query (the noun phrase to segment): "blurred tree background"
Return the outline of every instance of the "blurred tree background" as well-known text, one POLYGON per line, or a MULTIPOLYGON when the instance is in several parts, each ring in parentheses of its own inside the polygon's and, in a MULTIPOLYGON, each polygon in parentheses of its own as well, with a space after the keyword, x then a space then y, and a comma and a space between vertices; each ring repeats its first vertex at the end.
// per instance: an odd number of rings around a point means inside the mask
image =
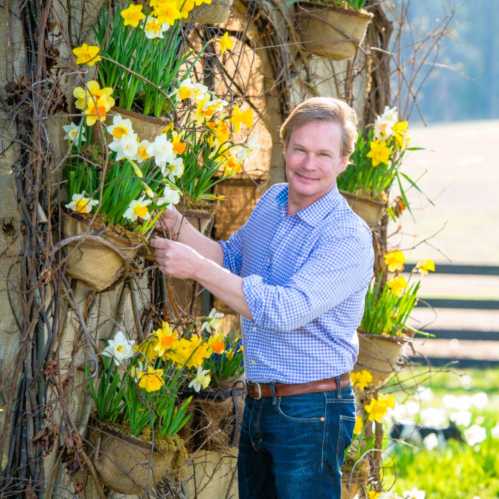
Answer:
MULTIPOLYGON (((412 46, 437 28, 448 15, 453 16, 449 25, 448 34, 441 42, 439 53, 436 61, 429 60, 427 64, 436 63, 435 69, 421 88, 417 100, 418 105, 425 119, 428 123, 499 118, 499 0, 451 0, 447 1, 421 0, 399 1, 398 6, 404 3, 408 6, 407 17, 409 28, 402 39, 402 53, 409 58, 412 46)), ((416 121, 421 119, 417 110, 413 109, 410 118, 416 121)), ((424 78, 422 73, 418 79, 424 78)))

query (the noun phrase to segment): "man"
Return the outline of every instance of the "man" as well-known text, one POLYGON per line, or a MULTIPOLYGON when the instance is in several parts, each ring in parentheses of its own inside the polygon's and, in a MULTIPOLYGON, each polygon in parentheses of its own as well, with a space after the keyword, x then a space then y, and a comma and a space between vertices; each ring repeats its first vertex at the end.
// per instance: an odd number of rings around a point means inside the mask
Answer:
POLYGON ((160 222, 173 233, 179 231, 178 243, 160 238, 153 241, 159 266, 164 273, 177 277, 194 279, 242 316, 245 372, 248 390, 242 427, 238 463, 239 499, 304 499, 341 498, 341 467, 344 451, 351 441, 355 417, 355 404, 348 374, 355 362, 358 351, 357 327, 362 317, 365 294, 372 275, 373 255, 371 232, 365 223, 353 213, 337 190, 336 178, 346 167, 356 139, 355 113, 345 102, 330 98, 311 98, 296 107, 281 127, 287 183, 274 185, 264 193, 246 224, 227 241, 216 242, 200 234, 174 210, 169 210, 160 222))

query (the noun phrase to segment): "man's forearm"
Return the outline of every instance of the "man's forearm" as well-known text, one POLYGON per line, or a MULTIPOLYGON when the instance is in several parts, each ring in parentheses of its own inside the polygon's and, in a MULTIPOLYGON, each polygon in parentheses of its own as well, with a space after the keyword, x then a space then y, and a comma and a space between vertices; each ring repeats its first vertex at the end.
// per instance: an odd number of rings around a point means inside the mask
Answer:
POLYGON ((188 218, 182 216, 182 217, 179 221, 179 228, 176 229, 175 233, 178 241, 191 247, 203 256, 216 263, 221 266, 223 266, 223 251, 219 243, 200 233, 187 219, 188 218))
POLYGON ((252 316, 243 293, 243 279, 240 277, 230 272, 213 261, 206 258, 199 264, 194 278, 205 288, 235 311, 252 321, 252 316))

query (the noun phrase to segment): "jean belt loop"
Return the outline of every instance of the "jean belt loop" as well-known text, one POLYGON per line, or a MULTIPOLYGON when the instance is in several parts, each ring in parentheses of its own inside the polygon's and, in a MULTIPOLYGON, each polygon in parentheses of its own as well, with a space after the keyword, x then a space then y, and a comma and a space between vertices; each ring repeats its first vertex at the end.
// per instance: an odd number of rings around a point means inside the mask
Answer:
POLYGON ((340 399, 342 398, 341 393, 341 376, 337 376, 335 377, 336 383, 336 398, 340 399))
POLYGON ((274 407, 277 403, 276 393, 275 382, 271 382, 270 385, 270 387, 272 395, 272 404, 274 407))

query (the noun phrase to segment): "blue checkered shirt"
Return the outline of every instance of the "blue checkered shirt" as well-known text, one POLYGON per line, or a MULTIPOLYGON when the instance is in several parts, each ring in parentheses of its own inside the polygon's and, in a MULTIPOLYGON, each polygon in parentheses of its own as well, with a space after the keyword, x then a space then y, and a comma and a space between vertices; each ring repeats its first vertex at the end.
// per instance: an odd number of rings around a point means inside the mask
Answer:
POLYGON ((286 183, 274 185, 264 193, 247 222, 228 241, 220 241, 224 254, 224 267, 243 278, 243 293, 254 320, 241 318, 246 379, 256 382, 300 383, 337 376, 352 370, 358 353, 358 339, 356 330, 362 318, 366 290, 372 277, 374 256, 370 229, 351 209, 335 187, 315 202, 291 216, 287 214, 288 188, 286 183))

